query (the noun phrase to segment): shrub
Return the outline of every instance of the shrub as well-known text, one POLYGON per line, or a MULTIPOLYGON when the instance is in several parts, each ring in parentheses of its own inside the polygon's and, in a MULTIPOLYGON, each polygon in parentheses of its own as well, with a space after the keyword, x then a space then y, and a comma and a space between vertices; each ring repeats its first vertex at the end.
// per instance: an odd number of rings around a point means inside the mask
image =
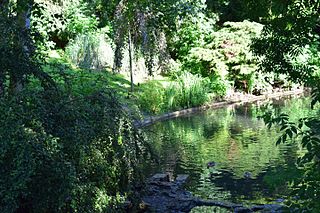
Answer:
POLYGON ((213 92, 218 98, 220 97, 224 97, 227 93, 228 89, 230 89, 230 82, 226 80, 222 79, 218 76, 212 76, 210 80, 210 86, 209 84, 210 92, 213 92))
POLYGON ((110 43, 109 39, 105 37, 105 33, 103 31, 97 31, 84 34, 80 34, 76 36, 74 40, 69 43, 66 48, 66 53, 74 64, 82 68, 99 69, 103 69, 101 68, 107 67, 111 68, 113 61, 113 50, 110 43))
POLYGON ((139 106, 143 111, 151 113, 156 114, 162 111, 165 103, 164 102, 164 89, 160 82, 154 81, 150 81, 146 83, 141 85, 141 91, 138 96, 138 104, 139 106))
POLYGON ((169 48, 173 56, 178 59, 182 59, 189 54, 189 52, 192 48, 197 47, 204 45, 207 38, 214 30, 215 18, 210 18, 201 12, 196 16, 188 17, 178 22, 177 31, 173 35, 169 42, 169 48))
POLYGON ((128 115, 122 109, 121 104, 113 91, 94 93, 88 96, 82 96, 72 97, 55 92, 36 92, 32 91, 22 93, 12 98, 1 98, 0 103, 0 136, 1 140, 0 147, 0 200, 1 212, 23 212, 27 211, 34 212, 68 212, 71 208, 76 212, 104 212, 114 210, 114 205, 125 193, 134 177, 137 177, 136 168, 139 156, 143 147, 142 140, 139 133, 132 125, 128 115))
MULTIPOLYGON (((258 64, 258 58, 254 56, 250 48, 250 45, 253 39, 260 35, 263 25, 257 23, 246 21, 241 22, 226 22, 221 29, 213 33, 209 36, 207 41, 204 45, 192 48, 187 56, 184 57, 182 69, 187 70, 195 74, 200 74, 205 77, 209 76, 212 79, 220 79, 224 82, 231 81, 233 86, 237 89, 247 92, 260 89, 261 86, 267 84, 267 82, 262 82, 257 89, 253 82, 256 76, 255 73, 258 69, 257 62, 258 64)), ((256 82, 260 82, 264 79, 260 79, 256 82)))
POLYGON ((138 96, 138 102, 139 106, 142 111, 151 113, 156 114, 162 112, 170 111, 199 106, 205 104, 209 99, 209 95, 210 81, 208 78, 204 78, 199 75, 194 75, 190 73, 186 72, 182 72, 180 75, 176 75, 174 80, 165 87, 160 83, 156 81, 150 81, 140 86, 140 90, 138 96))

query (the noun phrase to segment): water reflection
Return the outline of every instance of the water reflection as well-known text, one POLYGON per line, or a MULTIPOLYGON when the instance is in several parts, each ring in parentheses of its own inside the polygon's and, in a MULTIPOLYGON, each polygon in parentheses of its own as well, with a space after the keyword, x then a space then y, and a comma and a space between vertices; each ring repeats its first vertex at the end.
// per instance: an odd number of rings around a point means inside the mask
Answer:
POLYGON ((256 118, 268 109, 279 114, 283 112, 289 114, 290 118, 294 120, 312 113, 309 109, 310 99, 304 98, 287 100, 277 100, 262 105, 254 104, 248 104, 236 107, 232 106, 183 117, 159 123, 147 128, 147 135, 152 146, 160 158, 160 164, 146 165, 146 174, 150 174, 161 172, 167 172, 174 176, 178 174, 190 174, 190 180, 187 188, 195 194, 206 199, 215 199, 245 203, 266 203, 283 197, 287 194, 286 183, 301 174, 295 168, 294 164, 299 148, 293 144, 284 144, 280 146, 275 146, 275 142, 279 134, 275 128, 267 129, 262 121, 256 118), (207 164, 212 161, 216 162, 214 167, 208 169, 207 164))

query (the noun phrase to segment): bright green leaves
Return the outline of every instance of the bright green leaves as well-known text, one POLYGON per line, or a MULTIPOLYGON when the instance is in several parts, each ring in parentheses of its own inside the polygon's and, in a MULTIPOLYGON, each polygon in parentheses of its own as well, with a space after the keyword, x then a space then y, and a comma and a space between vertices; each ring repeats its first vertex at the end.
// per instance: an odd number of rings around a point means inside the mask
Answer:
POLYGON ((212 79, 220 79, 220 85, 224 85, 224 91, 228 86, 228 84, 238 90, 246 92, 253 92, 260 93, 270 90, 270 85, 265 81, 265 76, 258 72, 258 65, 257 67, 258 58, 254 56, 250 48, 251 41, 260 35, 263 25, 254 22, 244 21, 242 22, 228 22, 224 23, 223 27, 217 31, 210 33, 203 38, 199 36, 200 40, 196 40, 198 46, 191 48, 188 46, 190 50, 184 53, 185 55, 180 56, 182 59, 182 69, 191 71, 189 72, 200 74, 205 77, 209 76, 212 79))
POLYGON ((164 111, 165 99, 165 90, 163 86, 160 82, 154 81, 150 81, 140 85, 138 92, 138 104, 140 108, 141 109, 146 112, 153 114, 157 114, 164 111))
POLYGON ((184 72, 179 75, 176 75, 175 81, 167 82, 168 85, 165 88, 160 82, 154 81, 150 81, 141 85, 139 90, 138 97, 138 103, 141 109, 149 113, 155 114, 176 110, 193 107, 200 106, 206 103, 210 99, 208 94, 210 85, 210 82, 208 78, 204 78, 199 75, 195 75, 187 72, 184 72))

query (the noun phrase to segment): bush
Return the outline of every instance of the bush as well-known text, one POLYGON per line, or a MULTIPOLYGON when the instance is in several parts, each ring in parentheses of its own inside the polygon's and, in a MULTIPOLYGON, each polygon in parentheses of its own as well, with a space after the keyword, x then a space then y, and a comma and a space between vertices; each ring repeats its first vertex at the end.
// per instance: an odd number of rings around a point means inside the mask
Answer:
POLYGON ((139 156, 143 147, 142 139, 139 133, 132 125, 128 115, 122 109, 121 104, 113 91, 94 93, 88 96, 82 96, 72 97, 55 92, 36 92, 32 91, 23 93, 11 98, 1 98, 0 103, 0 136, 1 140, 0 147, 0 200, 1 212, 47 212, 68 212, 71 208, 76 212, 104 212, 114 210, 114 206, 128 189, 133 178, 137 176, 136 168, 139 156))
MULTIPOLYGON (((191 49, 186 57, 184 57, 182 69, 187 70, 195 74, 199 74, 205 77, 208 76, 213 79, 220 79, 224 82, 231 81, 233 86, 237 89, 248 92, 258 89, 253 82, 255 75, 254 73, 258 71, 258 58, 254 56, 250 49, 250 45, 253 39, 260 35, 263 26, 261 24, 245 21, 243 22, 226 22, 220 30, 212 33, 208 38, 206 44, 191 49)), ((260 82, 263 79, 260 79, 256 82, 260 82)), ((265 84, 262 84, 257 86, 260 87, 265 84)), ((224 91, 227 88, 223 88, 224 91)))
POLYGON ((227 93, 228 89, 230 89, 230 82, 226 80, 222 79, 218 76, 212 76, 210 80, 210 86, 209 84, 210 92, 213 92, 218 98, 220 97, 224 97, 227 93))
POLYGON ((209 95, 210 81, 208 78, 204 78, 199 75, 194 75, 190 73, 186 72, 182 72, 180 75, 176 75, 174 80, 165 87, 159 82, 155 81, 150 81, 140 86, 140 90, 138 96, 138 102, 139 106, 142 111, 147 112, 154 114, 169 111, 176 110, 193 107, 200 106, 206 103, 209 99, 209 95))
POLYGON ((207 38, 214 30, 215 18, 211 18, 207 17, 204 13, 200 12, 197 16, 188 17, 178 23, 177 30, 169 41, 169 48, 171 52, 175 59, 182 59, 187 56, 192 48, 197 47, 204 45, 207 38))
POLYGON ((146 112, 147 112, 155 114, 159 113, 163 111, 164 104, 164 89, 162 85, 159 82, 155 81, 150 81, 140 86, 141 92, 139 93, 138 102, 139 108, 146 112))
POLYGON ((66 53, 74 64, 82 68, 97 69, 101 69, 107 67, 111 68, 113 61, 113 50, 110 43, 109 39, 105 37, 105 34, 102 29, 101 32, 97 31, 84 34, 80 34, 76 36, 74 40, 69 43, 66 48, 66 53))

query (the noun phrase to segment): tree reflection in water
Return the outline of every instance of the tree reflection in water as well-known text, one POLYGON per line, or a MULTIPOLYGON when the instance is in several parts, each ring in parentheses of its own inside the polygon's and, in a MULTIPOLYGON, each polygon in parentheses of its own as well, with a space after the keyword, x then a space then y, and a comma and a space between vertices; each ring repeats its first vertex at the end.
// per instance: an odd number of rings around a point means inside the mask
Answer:
POLYGON ((287 193, 287 182, 300 175, 294 164, 299 148, 293 144, 283 144, 279 146, 274 145, 279 134, 276 129, 267 129, 263 122, 256 118, 267 110, 279 113, 286 112, 294 119, 310 114, 309 105, 309 98, 300 98, 296 99, 283 99, 261 105, 255 104, 248 104, 236 107, 232 106, 182 117, 159 123, 147 128, 146 134, 152 146, 160 159, 160 164, 146 164, 146 174, 151 174, 159 172, 168 172, 173 175, 180 174, 190 174, 190 181, 187 187, 191 192, 204 198, 225 200, 234 202, 251 203, 266 203, 284 197, 287 193), (213 161, 217 164, 212 168, 207 168, 207 163, 213 161))

